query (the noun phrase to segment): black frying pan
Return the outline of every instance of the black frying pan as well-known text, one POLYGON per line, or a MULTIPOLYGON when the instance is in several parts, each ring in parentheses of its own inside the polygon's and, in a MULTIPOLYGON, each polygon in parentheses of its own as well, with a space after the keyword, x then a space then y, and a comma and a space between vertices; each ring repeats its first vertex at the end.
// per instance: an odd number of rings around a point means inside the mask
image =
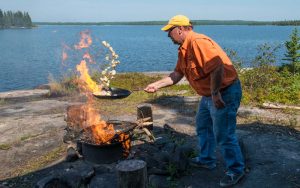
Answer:
POLYGON ((119 99, 128 97, 131 93, 131 91, 124 89, 112 87, 108 89, 110 90, 108 91, 111 91, 111 95, 100 95, 92 94, 96 97, 100 99, 119 99))

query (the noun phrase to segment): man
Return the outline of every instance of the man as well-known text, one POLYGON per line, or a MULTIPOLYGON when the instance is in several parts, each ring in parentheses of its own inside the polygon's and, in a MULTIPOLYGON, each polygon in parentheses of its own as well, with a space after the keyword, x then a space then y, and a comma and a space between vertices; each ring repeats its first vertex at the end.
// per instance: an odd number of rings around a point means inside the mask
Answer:
POLYGON ((244 175, 244 163, 242 155, 235 132, 236 126, 236 115, 240 102, 242 94, 240 82, 238 78, 237 73, 230 59, 217 43, 205 35, 193 32, 193 27, 189 19, 185 16, 181 15, 177 15, 170 19, 167 25, 162 28, 162 30, 168 32, 168 35, 174 43, 179 45, 178 54, 178 60, 175 70, 167 77, 148 85, 144 90, 150 93, 156 92, 160 88, 172 85, 177 83, 185 76, 195 91, 202 96, 196 117, 196 129, 199 140, 200 151, 199 156, 191 160, 191 164, 200 167, 211 169, 216 168, 216 160, 215 151, 216 143, 219 145, 226 165, 226 174, 220 181, 220 186, 224 187, 236 184, 244 175))

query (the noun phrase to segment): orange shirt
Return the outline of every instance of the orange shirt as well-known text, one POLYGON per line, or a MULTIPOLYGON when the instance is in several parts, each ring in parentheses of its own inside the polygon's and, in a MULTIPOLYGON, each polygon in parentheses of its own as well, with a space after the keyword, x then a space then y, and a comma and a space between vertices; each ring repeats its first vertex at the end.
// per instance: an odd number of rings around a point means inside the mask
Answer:
POLYGON ((190 31, 187 36, 183 44, 179 47, 178 52, 178 61, 175 70, 186 77, 190 84, 195 90, 199 95, 206 96, 211 96, 210 81, 210 74, 220 63, 224 64, 224 73, 221 88, 224 88, 228 86, 238 77, 235 69, 232 64, 231 60, 229 58, 219 45, 207 36, 190 31))

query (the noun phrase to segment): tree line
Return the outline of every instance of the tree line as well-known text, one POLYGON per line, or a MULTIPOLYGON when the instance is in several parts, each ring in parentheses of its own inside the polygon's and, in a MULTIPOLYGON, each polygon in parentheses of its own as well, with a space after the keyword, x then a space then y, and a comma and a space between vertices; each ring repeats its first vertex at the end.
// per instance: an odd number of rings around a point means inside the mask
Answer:
MULTIPOLYGON (((300 20, 293 20, 287 21, 289 20, 283 21, 254 21, 234 20, 192 20, 193 25, 272 25, 285 26, 289 25, 298 26, 300 25, 300 20)), ((165 25, 167 21, 136 21, 134 22, 35 22, 36 25, 165 25)))
POLYGON ((300 26, 300 20, 287 20, 285 21, 276 21, 272 22, 272 25, 286 26, 291 25, 296 26, 300 26))
POLYGON ((26 12, 16 11, 18 12, 6 11, 2 11, 0 8, 0 29, 3 28, 19 28, 23 27, 30 28, 33 26, 32 23, 30 15, 26 12))

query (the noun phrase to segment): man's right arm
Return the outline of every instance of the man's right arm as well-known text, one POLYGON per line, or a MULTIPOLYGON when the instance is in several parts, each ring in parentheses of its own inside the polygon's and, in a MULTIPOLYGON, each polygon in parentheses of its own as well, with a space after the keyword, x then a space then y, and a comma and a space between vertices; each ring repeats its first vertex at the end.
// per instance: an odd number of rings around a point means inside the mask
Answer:
POLYGON ((153 83, 149 84, 144 90, 144 91, 152 93, 157 91, 158 89, 169 86, 173 85, 179 82, 183 77, 183 75, 178 72, 174 71, 175 72, 172 72, 169 76, 162 79, 153 83))

